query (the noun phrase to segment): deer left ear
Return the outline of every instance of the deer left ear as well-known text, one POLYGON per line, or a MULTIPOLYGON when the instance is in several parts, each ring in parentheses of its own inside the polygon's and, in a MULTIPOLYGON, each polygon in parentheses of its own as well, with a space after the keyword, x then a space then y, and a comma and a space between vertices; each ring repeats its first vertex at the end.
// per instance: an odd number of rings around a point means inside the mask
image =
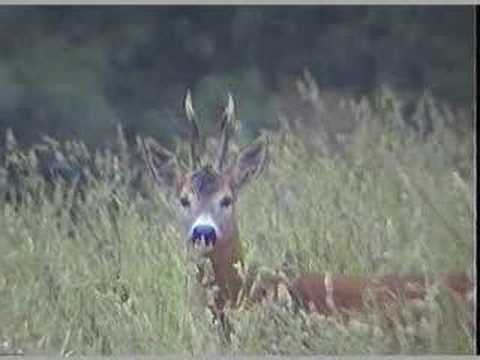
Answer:
POLYGON ((249 145, 241 151, 236 161, 231 170, 231 174, 234 186, 238 191, 254 179, 256 179, 261 174, 265 167, 268 157, 268 141, 266 137, 262 136, 249 145))
POLYGON ((163 188, 167 190, 171 190, 175 188, 180 178, 180 170, 175 155, 163 147, 151 138, 146 138, 143 143, 143 157, 155 181, 163 188))

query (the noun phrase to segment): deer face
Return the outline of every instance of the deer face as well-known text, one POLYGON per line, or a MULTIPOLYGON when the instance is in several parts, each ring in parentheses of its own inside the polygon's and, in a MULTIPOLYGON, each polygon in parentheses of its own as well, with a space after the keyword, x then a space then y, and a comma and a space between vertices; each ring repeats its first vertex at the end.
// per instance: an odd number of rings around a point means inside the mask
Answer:
POLYGON ((176 210, 178 219, 183 228, 187 243, 204 253, 208 253, 219 247, 226 247, 238 238, 238 230, 235 212, 235 203, 242 188, 261 173, 266 160, 266 142, 264 138, 258 139, 241 151, 233 163, 225 167, 225 159, 228 149, 228 143, 232 134, 234 125, 233 102, 231 96, 225 111, 222 126, 222 134, 216 163, 208 162, 204 165, 199 164, 201 160, 196 151, 199 132, 196 123, 196 119, 191 102, 191 97, 187 95, 185 106, 188 118, 193 124, 190 157, 190 169, 187 170, 179 164, 175 156, 162 147, 152 139, 145 139, 144 144, 144 152, 147 163, 156 181, 160 186, 173 194, 173 206, 176 210))
POLYGON ((219 242, 226 241, 236 233, 236 226, 234 212, 234 193, 228 176, 218 173, 210 166, 205 166, 188 176, 181 185, 177 198, 178 200, 176 206, 179 210, 178 212, 180 221, 183 225, 186 234, 186 238, 195 246, 202 247, 208 251, 219 242))

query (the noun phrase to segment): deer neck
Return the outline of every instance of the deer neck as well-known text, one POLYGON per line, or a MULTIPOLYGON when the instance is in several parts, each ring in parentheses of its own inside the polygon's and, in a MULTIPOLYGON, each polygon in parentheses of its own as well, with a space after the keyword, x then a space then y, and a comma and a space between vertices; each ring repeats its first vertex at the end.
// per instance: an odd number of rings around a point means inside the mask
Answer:
POLYGON ((243 248, 239 236, 238 228, 235 224, 235 229, 229 239, 222 239, 225 241, 218 242, 210 257, 212 263, 215 276, 215 281, 220 290, 220 305, 222 308, 226 301, 230 300, 233 305, 236 301, 240 290, 242 286, 242 281, 235 264, 243 264, 243 248))

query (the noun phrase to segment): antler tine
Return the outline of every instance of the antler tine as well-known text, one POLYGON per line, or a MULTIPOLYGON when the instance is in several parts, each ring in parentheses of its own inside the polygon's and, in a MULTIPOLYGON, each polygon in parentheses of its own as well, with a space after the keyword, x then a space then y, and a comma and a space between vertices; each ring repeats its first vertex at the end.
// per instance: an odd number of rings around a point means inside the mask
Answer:
POLYGON ((228 101, 224 111, 221 126, 222 135, 221 136, 221 141, 218 159, 217 164, 217 168, 220 172, 224 165, 226 156, 228 151, 229 142, 232 135, 236 128, 235 107, 233 97, 230 92, 228 95, 228 101))
POLYGON ((200 134, 197 122, 197 118, 195 112, 193 108, 191 94, 190 90, 188 88, 185 100, 185 110, 187 118, 191 124, 190 147, 190 166, 191 170, 195 170, 200 163, 200 158, 198 153, 198 148, 200 140, 200 134))

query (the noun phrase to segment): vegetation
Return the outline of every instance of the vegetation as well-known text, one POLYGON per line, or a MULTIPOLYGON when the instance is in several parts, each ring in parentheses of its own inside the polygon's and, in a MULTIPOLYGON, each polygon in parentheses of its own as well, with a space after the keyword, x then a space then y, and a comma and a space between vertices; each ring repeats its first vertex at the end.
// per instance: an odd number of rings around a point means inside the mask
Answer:
MULTIPOLYGON (((81 6, 1 6, 0 11, 0 41, 2 48, 0 55, 0 137, 8 127, 13 128, 21 143, 35 144, 44 133, 61 140, 77 138, 92 146, 103 145, 105 139, 114 135, 116 122, 124 125, 127 137, 139 134, 153 136, 171 146, 172 134, 185 129, 178 120, 183 116, 178 101, 190 86, 202 110, 211 111, 225 87, 233 91, 243 115, 245 134, 251 138, 262 128, 274 126, 277 111, 273 94, 283 89, 307 67, 324 87, 357 95, 372 94, 385 84, 415 99, 427 88, 437 97, 454 104, 472 108, 474 49, 474 6, 294 6, 276 7, 254 6, 81 6)), ((212 129, 211 117, 205 115, 205 126, 212 129)))
MULTIPOLYGON (((36 201, 1 202, 0 214, 0 339, 5 351, 20 349, 27 354, 268 354, 354 354, 403 353, 472 354, 474 341, 465 322, 465 309, 433 286, 422 311, 423 319, 413 320, 414 310, 406 309, 392 332, 382 330, 381 317, 374 311, 363 314, 350 323, 294 311, 280 303, 267 301, 250 309, 240 309, 229 314, 235 332, 230 346, 223 344, 207 309, 200 304, 200 311, 195 314, 187 299, 192 277, 182 237, 175 224, 166 196, 147 183, 145 196, 132 195, 129 182, 115 182, 107 176, 87 183, 84 197, 75 204, 75 217, 59 183, 51 195, 42 187, 31 188, 36 201)), ((303 112, 281 117, 283 124, 280 131, 271 132, 271 161, 264 176, 241 195, 239 209, 241 238, 247 245, 247 266, 260 265, 268 269, 282 269, 291 274, 313 271, 372 276, 393 272, 434 274, 451 270, 472 272, 473 260, 473 178, 470 165, 473 158, 472 132, 460 131, 449 125, 466 117, 428 94, 420 99, 411 119, 402 114, 402 98, 386 90, 369 100, 354 101, 344 96, 325 96, 307 74, 298 84, 303 112), (429 133, 414 130, 409 124, 423 124, 434 118, 429 133), (348 125, 341 131, 336 127, 342 119, 348 119, 348 125)), ((109 169, 114 157, 98 153, 97 167, 109 169)), ((120 167, 114 171, 128 179, 132 167, 120 167)))

